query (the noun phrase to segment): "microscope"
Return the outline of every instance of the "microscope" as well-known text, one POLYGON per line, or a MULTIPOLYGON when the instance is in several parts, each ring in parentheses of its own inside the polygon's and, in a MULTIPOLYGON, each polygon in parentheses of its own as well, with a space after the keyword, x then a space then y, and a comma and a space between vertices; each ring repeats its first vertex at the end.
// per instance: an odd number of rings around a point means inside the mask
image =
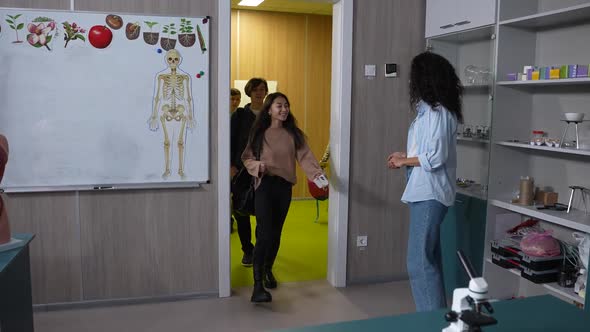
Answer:
POLYGON ((445 315, 445 320, 451 324, 441 331, 444 332, 482 331, 481 327, 497 324, 497 320, 481 311, 484 307, 490 315, 494 312, 491 305, 488 301, 488 285, 483 277, 476 277, 473 267, 470 262, 464 255, 462 251, 458 249, 457 254, 464 269, 470 280, 468 288, 459 288, 454 290, 453 295, 452 310, 445 315))

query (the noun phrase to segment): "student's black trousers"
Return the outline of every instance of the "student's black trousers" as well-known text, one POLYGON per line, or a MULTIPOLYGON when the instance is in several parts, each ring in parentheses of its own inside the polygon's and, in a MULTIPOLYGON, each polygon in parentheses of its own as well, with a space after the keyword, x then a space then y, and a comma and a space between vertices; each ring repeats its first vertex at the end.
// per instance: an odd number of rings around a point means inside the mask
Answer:
POLYGON ((288 212, 292 196, 292 184, 281 177, 277 176, 266 175, 262 178, 262 182, 256 190, 255 195, 255 211, 257 223, 256 232, 256 242, 254 252, 253 265, 264 266, 268 269, 271 268, 278 253, 283 225, 288 212))

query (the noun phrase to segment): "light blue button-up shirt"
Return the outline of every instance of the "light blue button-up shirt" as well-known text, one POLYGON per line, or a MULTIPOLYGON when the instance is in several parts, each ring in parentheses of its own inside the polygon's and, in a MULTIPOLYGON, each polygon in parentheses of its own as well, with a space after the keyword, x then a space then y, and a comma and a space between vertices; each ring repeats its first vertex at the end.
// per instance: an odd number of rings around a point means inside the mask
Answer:
POLYGON ((412 139, 414 139, 417 148, 416 152, 420 165, 411 169, 406 187, 401 199, 404 203, 431 200, 436 200, 448 207, 454 204, 456 189, 455 190, 457 159, 456 153, 457 118, 442 105, 433 108, 422 100, 416 106, 417 115, 410 127, 408 135, 408 144, 407 151, 411 150, 412 139))

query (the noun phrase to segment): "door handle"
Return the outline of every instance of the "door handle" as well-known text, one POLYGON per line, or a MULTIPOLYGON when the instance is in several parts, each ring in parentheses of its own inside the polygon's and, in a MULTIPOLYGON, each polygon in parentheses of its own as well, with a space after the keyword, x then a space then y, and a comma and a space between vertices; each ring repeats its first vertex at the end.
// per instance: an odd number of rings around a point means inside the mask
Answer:
POLYGON ((450 28, 454 26, 453 24, 448 24, 446 25, 440 26, 441 29, 446 29, 450 28))
POLYGON ((471 23, 471 21, 467 20, 463 21, 461 21, 454 24, 454 25, 458 26, 465 25, 471 23))

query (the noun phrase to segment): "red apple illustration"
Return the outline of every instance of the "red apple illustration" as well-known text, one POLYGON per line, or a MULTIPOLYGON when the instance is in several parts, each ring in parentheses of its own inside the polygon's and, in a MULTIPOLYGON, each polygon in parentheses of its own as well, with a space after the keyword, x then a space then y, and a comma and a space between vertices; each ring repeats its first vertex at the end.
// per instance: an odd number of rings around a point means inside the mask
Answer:
POLYGON ((96 48, 103 49, 109 46, 112 40, 113 36, 112 32, 107 26, 99 25, 95 25, 89 30, 88 35, 88 39, 92 46, 96 48))

